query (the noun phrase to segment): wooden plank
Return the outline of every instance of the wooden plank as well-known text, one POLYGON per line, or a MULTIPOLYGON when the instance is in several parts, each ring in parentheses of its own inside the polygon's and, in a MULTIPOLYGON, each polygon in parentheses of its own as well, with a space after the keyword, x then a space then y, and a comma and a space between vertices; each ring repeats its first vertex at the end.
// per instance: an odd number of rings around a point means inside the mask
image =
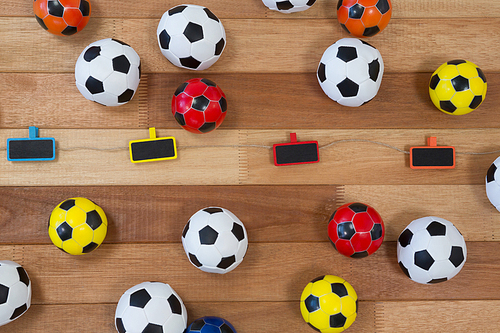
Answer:
POLYGON ((344 278, 352 284, 361 300, 367 301, 438 300, 500 300, 500 281, 497 277, 500 264, 497 254, 500 249, 500 242, 467 242, 468 260, 461 272, 450 281, 426 287, 407 278, 396 261, 396 242, 385 242, 375 254, 359 260, 346 257, 336 252, 329 242, 283 243, 255 243, 251 242, 245 259, 233 272, 223 275, 205 273, 195 268, 188 260, 180 243, 136 244, 105 244, 90 255, 75 257, 62 252, 52 245, 28 245, 0 246, 0 257, 6 260, 13 260, 23 265, 33 281, 33 304, 87 303, 111 303, 116 301, 127 288, 144 281, 161 281, 170 284, 186 302, 231 302, 235 301, 268 302, 298 301, 302 290, 309 281, 324 274, 333 274, 344 278))
MULTIPOLYGON (((43 31, 33 18, 3 18, 0 22, 0 44, 5 46, 0 51, 0 72, 73 72, 76 60, 83 49, 93 41, 111 37, 118 38, 131 45, 141 57, 145 73, 178 73, 185 70, 176 67, 161 55, 155 36, 158 22, 154 19, 94 19, 95 23, 70 39, 56 37, 43 31), (11 26, 19 26, 24 28, 13 30, 11 26)), ((227 46, 219 61, 203 73, 315 73, 321 57, 326 48, 339 39, 347 36, 340 26, 332 19, 306 19, 298 25, 296 20, 234 19, 226 19, 224 23, 227 35, 227 46), (300 48, 297 43, 298 36, 308 36, 301 39, 300 48)), ((489 31, 492 26, 500 25, 500 18, 435 20, 423 19, 408 19, 394 20, 391 24, 391 29, 369 40, 382 54, 387 72, 432 72, 441 64, 452 59, 463 58, 473 61, 487 73, 500 71, 500 65, 496 60, 496 54, 500 53, 500 46, 491 42, 488 34, 478 34, 477 31, 489 31)))

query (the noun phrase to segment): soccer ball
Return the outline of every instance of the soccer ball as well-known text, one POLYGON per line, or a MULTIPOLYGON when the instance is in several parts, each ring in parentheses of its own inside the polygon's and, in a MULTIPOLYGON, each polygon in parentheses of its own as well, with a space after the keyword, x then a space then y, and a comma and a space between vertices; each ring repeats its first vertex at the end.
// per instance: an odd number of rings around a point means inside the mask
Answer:
POLYGON ((292 13, 297 12, 304 11, 310 8, 317 0, 286 0, 282 1, 270 0, 262 0, 264 4, 270 9, 284 13, 292 13))
POLYGON ((196 78, 186 81, 177 88, 172 99, 172 114, 181 127, 190 132, 199 134, 211 132, 220 126, 226 116, 227 104, 224 92, 213 82, 207 79, 196 78))
POLYGON ((381 245, 383 241, 385 233, 385 229, 383 221, 379 214, 370 206, 360 203, 348 203, 340 207, 332 214, 328 226, 328 236, 334 247, 337 251, 346 256, 354 258, 360 258, 365 257, 375 252, 381 245))
POLYGON ((119 333, 183 333, 187 326, 187 311, 181 299, 173 289, 167 284, 159 282, 144 282, 127 290, 120 298, 115 313, 115 327, 119 333))
POLYGON ((75 76, 77 88, 85 98, 106 106, 117 106, 122 105, 130 101, 133 97, 139 85, 141 74, 141 64, 139 56, 132 47, 118 40, 109 38, 101 40, 95 42, 86 47, 77 60, 75 68, 75 76))
POLYGON ((378 50, 366 42, 353 38, 343 38, 332 45, 324 52, 317 70, 317 76, 319 83, 325 94, 333 100, 344 106, 356 107, 364 104, 371 100, 377 93, 381 83, 384 70, 384 64, 381 56, 378 50))
POLYGON ((498 157, 491 165, 487 172, 486 179, 486 193, 488 198, 491 203, 496 209, 500 211, 500 185, 497 181, 497 175, 496 177, 498 166, 500 166, 500 157, 498 157))
POLYGON ((300 308, 303 318, 312 328, 323 333, 334 333, 341 332, 350 327, 355 320, 357 315, 358 302, 357 295, 353 287, 346 281, 340 277, 329 275, 325 275, 312 280, 303 290, 300 301, 300 308))
POLYGON ((179 67, 194 70, 203 70, 208 68, 214 64, 219 58, 225 48, 226 38, 224 27, 218 18, 207 8, 195 5, 180 5, 172 8, 163 14, 157 29, 157 37, 159 46, 162 53, 172 64, 179 67))
POLYGON ((337 6, 337 18, 343 29, 352 35, 359 38, 374 36, 384 29, 389 23, 392 13, 392 8, 390 0, 339 0, 337 6))
POLYGON ((18 318, 27 311, 31 304, 31 283, 27 273, 22 266, 12 261, 4 260, 0 262, 0 326, 7 324, 18 318))
POLYGON ((481 69, 471 62, 464 60, 452 60, 442 65, 435 71, 431 77, 429 85, 429 92, 431 100, 437 108, 445 113, 453 115, 463 115, 469 113, 475 109, 481 104, 485 97, 487 89, 487 84, 485 76, 481 69))
POLYGON ((413 281, 423 284, 432 284, 447 281, 456 275, 462 268, 466 260, 467 251, 465 242, 463 237, 456 227, 450 222, 444 219, 432 216, 428 216, 412 221, 399 236, 397 244, 397 256, 400 267, 405 274, 413 281))
POLYGON ((246 230, 242 222, 232 213, 226 209, 218 207, 209 207, 200 210, 192 216, 185 226, 182 235, 182 243, 185 251, 191 263, 196 267, 205 272, 224 274, 229 272, 236 268, 242 261, 246 253, 248 245, 248 240, 246 230))
POLYGON ((90 18, 91 8, 90 1, 86 0, 33 0, 33 8, 36 20, 43 28, 53 34, 61 36, 69 36, 75 34, 83 29, 87 24, 90 18))
POLYGON ((196 320, 192 323, 189 326, 185 333, 236 333, 235 328, 228 321, 224 319, 219 317, 210 316, 206 316, 196 320))
POLYGON ((53 243, 60 249, 72 255, 80 255, 92 252, 102 244, 107 232, 107 219, 103 210, 89 199, 78 197, 66 200, 61 203, 52 211, 48 225, 48 230, 49 236, 53 243))

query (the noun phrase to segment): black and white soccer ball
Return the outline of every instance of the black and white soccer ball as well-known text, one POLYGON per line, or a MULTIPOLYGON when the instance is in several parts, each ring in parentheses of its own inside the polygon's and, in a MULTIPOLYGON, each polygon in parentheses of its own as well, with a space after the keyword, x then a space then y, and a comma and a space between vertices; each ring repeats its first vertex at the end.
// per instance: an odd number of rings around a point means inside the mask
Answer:
POLYGON ((18 318, 27 311, 31 304, 31 296, 32 292, 30 279, 27 273, 22 266, 12 261, 4 260, 0 262, 0 326, 7 324, 18 318))
POLYGON ((291 13, 303 11, 309 9, 317 0, 286 0, 282 1, 274 0, 262 0, 264 4, 270 9, 284 13, 291 13))
POLYGON ((452 223, 442 218, 432 216, 428 216, 412 221, 399 236, 397 244, 397 256, 400 267, 405 274, 413 281, 423 284, 432 284, 446 281, 452 278, 460 272, 466 260, 467 252, 466 244, 462 235, 452 223))
POLYGON ((320 86, 328 97, 342 105, 352 107, 358 107, 368 102, 376 96, 380 87, 384 70, 384 64, 380 53, 376 48, 364 41, 354 38, 342 38, 332 45, 324 52, 317 70, 317 76, 320 86))
POLYGON ((163 14, 157 29, 157 37, 159 46, 162 53, 172 64, 179 67, 194 70, 203 70, 209 68, 218 60, 224 49, 226 44, 226 37, 225 30, 220 20, 208 8, 195 5, 180 5, 172 8, 163 14))
POLYGON ((173 289, 167 284, 159 282, 143 282, 127 290, 121 297, 117 305, 115 316, 115 327, 119 333, 183 333, 187 327, 187 311, 181 299, 173 289))
POLYGON ((75 68, 75 78, 78 89, 84 97, 90 100, 106 106, 117 106, 122 105, 130 101, 137 90, 140 81, 141 73, 141 65, 140 58, 133 48, 118 40, 109 38, 94 42, 85 48, 78 58, 75 68))
POLYGON ((498 157, 491 165, 487 172, 486 179, 486 193, 489 200, 494 207, 500 212, 500 171, 498 171, 500 168, 500 157, 498 157))
POLYGON ((191 263, 196 267, 205 272, 224 274, 229 272, 236 268, 242 261, 247 251, 248 243, 247 232, 242 222, 232 213, 226 209, 218 207, 210 207, 199 210, 192 216, 185 226, 182 235, 182 243, 185 251, 191 263))

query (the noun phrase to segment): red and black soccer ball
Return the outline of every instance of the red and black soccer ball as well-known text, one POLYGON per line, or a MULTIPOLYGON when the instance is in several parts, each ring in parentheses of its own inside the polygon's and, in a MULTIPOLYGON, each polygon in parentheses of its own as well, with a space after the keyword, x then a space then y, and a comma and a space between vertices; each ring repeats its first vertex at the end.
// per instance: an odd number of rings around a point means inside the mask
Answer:
POLYGON ((354 258, 362 258, 372 254, 381 246, 385 233, 385 227, 382 219, 375 209, 363 203, 348 203, 338 208, 332 215, 329 221, 328 228, 328 235, 330 240, 337 251, 346 256, 354 258))
POLYGON ((180 85, 175 92, 172 101, 172 113, 179 125, 190 132, 200 134, 211 132, 221 125, 226 115, 227 103, 224 92, 213 82, 207 79, 201 78, 196 78, 187 81, 180 85))
POLYGON ((69 36, 75 34, 83 29, 87 24, 90 18, 91 9, 90 0, 33 0, 33 7, 36 20, 44 29, 56 35, 63 36, 69 36))

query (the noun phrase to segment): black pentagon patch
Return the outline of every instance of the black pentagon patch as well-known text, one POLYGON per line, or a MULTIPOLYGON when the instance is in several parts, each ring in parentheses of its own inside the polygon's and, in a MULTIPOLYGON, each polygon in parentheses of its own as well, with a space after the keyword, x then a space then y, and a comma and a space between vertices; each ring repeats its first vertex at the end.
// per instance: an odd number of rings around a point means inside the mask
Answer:
POLYGON ((164 333, 163 328, 161 325, 154 324, 152 323, 148 323, 148 324, 141 333, 164 333))
POLYGON ((329 238, 330 241, 333 247, 337 250, 335 243, 329 238))
POLYGON ((358 3, 356 3, 356 4, 350 7, 349 10, 349 18, 354 19, 360 19, 364 13, 365 7, 358 3))
POLYGON ((147 291, 146 289, 141 289, 136 291, 130 295, 130 306, 134 307, 143 308, 145 307, 147 303, 151 300, 151 296, 150 295, 147 291))
POLYGON ((295 6, 289 1, 278 1, 280 2, 276 2, 277 8, 280 10, 288 10, 293 8, 295 6))
POLYGON ((331 315, 330 318, 330 327, 339 328, 344 326, 345 325, 347 318, 341 313, 337 313, 339 314, 331 315))
POLYGON ((168 50, 169 48, 169 44, 171 39, 170 35, 165 31, 167 30, 163 30, 159 35, 159 40, 161 48, 164 49, 168 50))
POLYGON ((134 92, 132 89, 128 89, 119 96, 118 97, 118 102, 120 103, 124 103, 128 102, 133 98, 134 92))
POLYGON ((1 284, 0 285, 0 304, 3 304, 7 302, 8 297, 9 293, 9 289, 8 287, 1 284))
POLYGON ((463 248, 458 246, 452 246, 451 254, 450 255, 449 259, 455 267, 459 267, 464 261, 465 259, 463 251, 463 248))
POLYGON ((53 16, 62 18, 64 13, 64 6, 57 0, 51 0, 47 2, 47 5, 48 13, 53 16))
POLYGON ((101 51, 101 47, 99 46, 93 46, 91 47, 85 51, 83 58, 86 62, 91 62, 91 61, 99 56, 101 51))
POLYGON ((320 298, 313 295, 309 295, 304 301, 304 304, 309 313, 315 312, 316 311, 320 309, 319 299, 320 298))
POLYGON ((349 257, 353 258, 363 258, 368 256, 369 255, 367 251, 364 251, 360 252, 356 252, 349 257))
POLYGON ((189 258, 192 263, 197 267, 201 267, 202 265, 194 254, 189 253, 189 258))
POLYGON ((112 38, 112 41, 114 41, 120 44, 125 46, 129 46, 128 44, 120 40, 112 38))
POLYGON ((83 251, 81 252, 85 253, 89 253, 96 249, 99 245, 96 243, 92 242, 90 243, 84 247, 83 246, 83 251))
POLYGON ((233 223, 233 226, 231 231, 233 234, 238 240, 238 241, 242 241, 245 237, 244 236, 244 231, 243 227, 239 224, 235 223, 233 223))
POLYGON ((362 43, 363 44, 373 48, 376 49, 376 48, 367 42, 363 40, 360 40, 362 43))
POLYGON ((225 323, 219 327, 220 333, 237 333, 231 329, 230 326, 225 323))
POLYGON ((307 323, 312 329, 318 332, 320 332, 322 331, 312 325, 311 323, 307 323))
POLYGON ((179 125, 184 126, 186 125, 185 119, 183 114, 181 114, 177 112, 176 112, 174 116, 174 117, 179 124, 179 125))
POLYGON ((429 86, 432 90, 435 90, 437 86, 440 81, 440 79, 438 75, 439 74, 436 74, 432 76, 430 81, 429 86))
POLYGON ((193 43, 200 40, 204 37, 203 33, 203 29, 201 25, 191 22, 189 22, 185 29, 183 33, 186 38, 192 43, 193 43))
POLYGON ((176 90, 174 94, 176 96, 177 96, 184 91, 186 87, 187 87, 189 83, 187 82, 185 82, 179 86, 176 90))
POLYGON ((69 26, 67 26, 61 33, 66 36, 70 36, 73 35, 78 32, 77 27, 69 26))
POLYGON ((486 81, 487 83, 486 78, 483 72, 480 68, 476 68, 479 76, 486 84, 486 81))
POLYGON ((225 98, 223 97, 221 97, 219 101, 219 105, 221 109, 222 114, 223 113, 227 111, 227 102, 225 98))
POLYGON ((91 76, 90 75, 85 84, 85 86, 91 94, 96 94, 104 92, 104 90, 103 83, 100 81, 91 76))
POLYGON ((480 95, 474 97, 469 106, 469 108, 474 109, 478 107, 481 104, 482 100, 482 96, 480 95))
POLYGON ((341 23, 341 26, 343 29, 344 30, 348 33, 350 33, 349 29, 345 26, 347 25, 341 23))
POLYGON ((16 268, 19 276, 19 280, 23 283, 28 287, 30 283, 30 280, 27 274, 27 273, 23 267, 18 267, 16 268))
POLYGON ((113 68, 114 71, 126 74, 129 72, 131 65, 129 61, 125 55, 121 55, 117 57, 116 57, 112 60, 113 68))
POLYGON ((339 238, 341 239, 350 240, 355 233, 355 231, 353 223, 349 221, 350 222, 346 222, 338 224, 337 229, 337 233, 339 238))
POLYGON ((60 204, 59 208, 60 208, 67 211, 73 207, 75 206, 75 200, 73 199, 69 199, 60 204))
POLYGON ((35 15, 35 17, 37 21, 43 29, 48 30, 48 28, 44 22, 41 18, 35 15))
POLYGON ((367 37, 371 37, 375 35, 380 32, 380 28, 377 26, 372 26, 374 27, 369 27, 364 29, 363 34, 363 36, 367 37))
POLYGON ((488 183, 496 180, 494 176, 497 169, 496 165, 493 162, 489 168, 487 174, 487 181, 488 183))
POLYGON ((317 74, 320 81, 322 83, 327 79, 326 76, 326 65, 324 63, 320 63, 319 68, 318 66, 317 74))
POLYGON ((203 8, 203 9, 209 18, 217 22, 219 22, 219 20, 216 15, 211 12, 208 8, 203 8))
POLYGON ((202 126, 198 128, 199 131, 203 133, 207 133, 213 131, 216 127, 216 123, 214 122, 207 122, 202 125, 202 126))
POLYGON ((461 59, 457 59, 455 60, 449 61, 448 60, 447 65, 458 65, 464 63, 466 63, 466 61, 461 59))
POLYGON ((141 70, 142 64, 140 61, 139 63, 138 69, 139 73, 139 79, 141 78, 142 72, 142 68, 141 70))
POLYGON ((196 320, 190 325, 190 330, 193 331, 199 331, 204 327, 205 323, 205 321, 201 318, 196 320))
POLYGON ((219 213, 223 213, 223 209, 222 209, 218 207, 210 207, 203 209, 203 211, 208 213, 210 214, 219 213))
POLYGON ((90 15, 90 4, 87 0, 83 0, 80 2, 80 6, 79 8, 83 16, 86 17, 90 15))
POLYGON ((305 4, 310 7, 311 6, 317 1, 315 0, 307 0, 309 1, 305 4))
POLYGON ((310 281, 312 283, 314 283, 318 281, 323 280, 325 276, 323 275, 324 276, 320 276, 310 281))
POLYGON ((404 273, 404 274, 410 278, 411 278, 408 270, 403 264, 400 260, 399 265, 401 269, 404 273))
POLYGON ((190 221, 188 221, 183 230, 182 234, 182 238, 185 238, 190 226, 190 221))
POLYGON ((390 10, 390 6, 388 0, 379 0, 376 5, 376 7, 380 12, 380 13, 384 14, 388 12, 390 10))
POLYGON ((72 227, 66 222, 61 223, 56 229, 56 231, 59 237, 62 241, 67 241, 65 240, 71 239, 72 235, 72 227))
POLYGON ((218 236, 218 232, 216 231, 211 227, 207 225, 199 231, 199 235, 200 243, 203 245, 213 245, 216 241, 218 236))
POLYGON ((426 229, 431 236, 445 236, 446 234, 446 226, 443 224, 439 222, 435 221, 432 221, 426 228, 426 229))
POLYGON ((342 283, 333 283, 331 284, 332 292, 334 293, 340 297, 341 298, 348 295, 348 292, 344 284, 342 283))
POLYGON ((340 82, 340 83, 336 85, 343 97, 355 97, 358 93, 359 89, 359 85, 354 82, 348 78, 347 78, 340 82))
POLYGON ((381 238, 383 233, 382 225, 378 223, 375 223, 371 231, 370 230, 371 239, 373 240, 377 240, 381 238))
POLYGON ((95 230, 99 227, 100 227, 103 222, 100 215, 99 215, 97 211, 94 210, 90 212, 87 212, 86 223, 88 225, 94 230, 95 230))
POLYGON ((184 5, 179 5, 181 6, 177 6, 173 8, 168 11, 168 14, 171 16, 175 14, 180 13, 186 8, 188 7, 184 5))
POLYGON ((225 269, 229 268, 230 266, 236 262, 235 256, 233 255, 231 256, 222 258, 220 262, 217 266, 218 268, 225 269))
POLYGON ((337 5, 337 10, 340 9, 341 5, 342 7, 343 0, 338 0, 337 5))
POLYGON ((414 261, 415 265, 427 271, 428 271, 435 261, 428 252, 427 250, 423 250, 421 251, 415 252, 414 257, 414 261))
POLYGON ((16 319, 17 318, 23 314, 23 313, 27 311, 27 309, 28 309, 26 304, 23 304, 23 305, 15 309, 13 313, 9 319, 12 320, 16 319))
POLYGON ((448 280, 445 276, 444 278, 433 279, 426 283, 429 284, 435 284, 447 281, 448 280))
POLYGON ((172 313, 180 315, 182 314, 182 307, 180 302, 178 298, 173 294, 168 298, 168 302, 172 311, 172 313))
POLYGON ((221 38, 217 43, 215 49, 215 53, 213 53, 217 56, 219 56, 222 52, 224 48, 225 44, 225 42, 224 38, 221 38))
POLYGON ((409 245, 413 236, 413 234, 409 229, 405 229, 400 235, 398 239, 399 244, 404 248, 405 247, 409 245))
POLYGON ((347 46, 341 46, 338 48, 337 57, 347 63, 348 62, 357 58, 357 51, 355 47, 347 46))
POLYGON ((452 113, 456 111, 457 107, 450 101, 440 101, 440 108, 444 110, 445 111, 452 113))
POLYGON ((199 96, 194 98, 192 103, 192 107, 194 110, 203 111, 207 108, 210 103, 210 100, 206 97, 203 95, 199 96))
POLYGON ((371 80, 375 82, 377 81, 380 71, 380 64, 377 58, 369 64, 369 75, 371 80))
POLYGON ((452 79, 451 78, 451 82, 455 90, 455 91, 459 92, 460 91, 464 91, 469 89, 469 83, 468 79, 460 75, 456 77, 452 79))
POLYGON ((180 58, 180 63, 181 61, 182 66, 192 69, 197 69, 201 63, 201 62, 191 56, 187 58, 180 58))
POLYGON ((126 333, 126 332, 123 322, 121 318, 116 318, 115 325, 119 333, 126 333))
POLYGON ((358 213, 367 212, 368 206, 364 204, 360 203, 352 203, 352 204, 348 206, 353 212, 358 213))
POLYGON ((205 84, 210 87, 215 87, 217 86, 216 83, 215 83, 212 81, 208 79, 204 78, 199 81, 203 82, 205 84))

